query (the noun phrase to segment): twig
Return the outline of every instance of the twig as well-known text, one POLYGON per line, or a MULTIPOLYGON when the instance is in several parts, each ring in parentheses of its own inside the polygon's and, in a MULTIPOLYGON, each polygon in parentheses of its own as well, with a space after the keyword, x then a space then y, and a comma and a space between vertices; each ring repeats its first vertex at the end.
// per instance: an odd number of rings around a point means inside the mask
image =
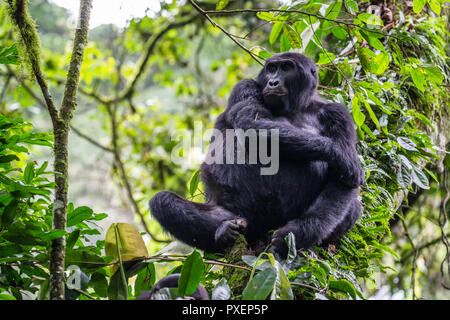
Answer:
MULTIPOLYGON (((253 270, 247 267, 231 264, 213 260, 204 260, 203 262, 207 264, 223 266, 228 267, 245 270, 250 272, 253 270)), ((149 260, 170 261, 185 261, 186 257, 175 258, 171 257, 163 256, 151 256, 143 259, 144 260, 149 260)))
POLYGON ((89 136, 82 132, 78 129, 72 125, 70 127, 72 131, 78 135, 78 136, 87 141, 93 145, 103 150, 108 152, 113 153, 113 149, 112 149, 101 144, 93 139, 89 136))
POLYGON ((299 10, 287 9, 278 9, 270 8, 266 9, 260 8, 262 9, 242 9, 220 10, 202 10, 204 14, 209 15, 231 15, 243 13, 273 12, 284 13, 294 13, 304 15, 310 17, 314 17, 320 20, 331 22, 342 25, 350 26, 354 28, 358 28, 368 32, 379 33, 377 34, 382 34, 387 37, 398 38, 395 36, 386 34, 377 30, 369 29, 358 25, 354 23, 348 21, 353 21, 353 19, 347 20, 349 19, 332 19, 324 17, 318 14, 308 12, 299 10))
POLYGON ((204 10, 197 4, 192 0, 189 0, 189 2, 194 8, 196 10, 210 22, 213 26, 218 28, 220 30, 228 37, 237 45, 245 51, 257 62, 261 65, 263 65, 262 61, 260 60, 264 60, 258 56, 248 49, 242 44, 231 34, 209 17, 207 11, 204 10))
MULTIPOLYGON (((119 169, 121 179, 125 187, 126 192, 127 196, 133 207, 135 213, 140 217, 142 225, 146 231, 151 237, 153 241, 160 242, 170 242, 170 240, 162 240, 155 237, 150 231, 145 221, 144 216, 141 211, 137 202, 134 198, 132 188, 127 175, 124 164, 121 158, 118 142, 117 117, 116 119, 117 111, 117 106, 119 102, 118 96, 120 88, 120 77, 119 77, 115 88, 116 96, 113 103, 109 103, 105 104, 106 109, 110 119, 111 129, 111 137, 112 151, 114 155, 114 159, 119 169)), ((121 67, 122 63, 122 59, 119 59, 119 63, 117 66, 117 74, 120 74, 121 67)))
POLYGON ((413 259, 411 269, 411 279, 412 295, 412 299, 415 300, 417 299, 415 291, 415 279, 416 261, 418 253, 418 251, 409 233, 406 223, 404 219, 400 219, 402 223, 405 233, 405 235, 408 241, 411 245, 413 253, 413 259))
POLYGON ((322 290, 306 284, 295 282, 290 282, 291 285, 296 285, 304 287, 318 292, 321 292, 322 290))
MULTIPOLYGON (((450 275, 450 253, 449 249, 450 247, 450 243, 448 238, 449 236, 445 234, 444 230, 448 220, 447 215, 447 204, 450 198, 449 181, 449 170, 446 168, 444 168, 443 175, 443 181, 442 185, 445 191, 445 196, 442 200, 440 207, 439 218, 438 217, 439 226, 441 230, 441 240, 445 247, 446 254, 440 266, 440 270, 442 278, 445 279, 444 265, 447 263, 447 274, 450 275)), ((442 281, 443 288, 450 290, 450 286, 449 286, 442 281)))

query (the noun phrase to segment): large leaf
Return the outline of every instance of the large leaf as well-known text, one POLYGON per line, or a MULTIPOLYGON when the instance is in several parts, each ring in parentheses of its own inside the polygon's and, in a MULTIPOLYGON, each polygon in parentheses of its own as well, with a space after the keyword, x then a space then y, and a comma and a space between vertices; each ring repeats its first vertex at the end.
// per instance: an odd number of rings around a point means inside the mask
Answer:
POLYGON ((254 278, 250 279, 243 293, 242 300, 263 300, 267 298, 267 297, 273 289, 275 283, 277 278, 277 269, 273 267, 269 267, 258 273, 254 278))
POLYGON ((302 46, 302 40, 301 38, 295 29, 291 26, 287 24, 284 24, 283 27, 283 33, 289 41, 291 47, 296 48, 301 48, 302 46))
POLYGON ((134 287, 135 291, 135 295, 136 297, 140 296, 142 290, 150 290, 153 286, 155 282, 155 274, 156 276, 155 268, 153 263, 150 263, 143 269, 139 272, 135 282, 135 286, 134 287))
POLYGON ((281 31, 283 28, 283 22, 277 22, 273 25, 269 38, 269 42, 272 46, 273 45, 279 36, 281 31))
POLYGON ((79 223, 92 217, 93 213, 92 209, 88 207, 84 206, 80 207, 79 207, 72 212, 68 214, 67 221, 67 227, 70 227, 75 225, 79 223))
POLYGON ((413 11, 416 13, 420 13, 425 5, 427 1, 425 0, 414 0, 413 3, 413 11))
MULTIPOLYGON (((122 261, 129 261, 134 259, 148 256, 148 252, 143 239, 136 227, 127 223, 118 223, 111 225, 106 234, 105 245, 105 254, 114 258, 113 261, 118 262, 118 258, 115 232, 115 224, 117 226, 119 245, 122 261)), ((115 265, 111 267, 111 274, 114 274, 117 270, 119 266, 115 265)))
POLYGON ((202 257, 198 251, 194 250, 187 258, 184 262, 182 268, 180 277, 178 281, 178 288, 180 296, 187 296, 193 294, 196 290, 198 286, 204 271, 204 265, 202 257))
POLYGON ((349 294, 352 298, 356 298, 356 291, 353 284, 348 281, 344 279, 336 280, 335 280, 331 278, 328 282, 328 288, 333 291, 338 291, 343 292, 349 294))
POLYGON ((126 283, 123 282, 120 272, 117 272, 111 277, 107 292, 109 301, 110 300, 127 300, 127 296, 126 293, 128 289, 125 285, 126 283))
POLYGON ((290 283, 281 265, 278 261, 277 262, 276 260, 275 265, 277 271, 277 275, 276 280, 274 284, 271 296, 272 301, 273 300, 293 300, 294 297, 290 283))

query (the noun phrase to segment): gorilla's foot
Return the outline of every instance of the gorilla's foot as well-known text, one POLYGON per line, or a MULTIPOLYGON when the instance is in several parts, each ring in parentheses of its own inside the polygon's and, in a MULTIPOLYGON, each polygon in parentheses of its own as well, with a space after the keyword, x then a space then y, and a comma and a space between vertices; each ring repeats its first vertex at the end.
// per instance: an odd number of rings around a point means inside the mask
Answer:
POLYGON ((247 221, 242 218, 237 218, 235 219, 223 221, 221 225, 217 229, 215 235, 215 240, 217 245, 222 248, 225 248, 232 244, 239 234, 243 234, 247 226, 247 221))

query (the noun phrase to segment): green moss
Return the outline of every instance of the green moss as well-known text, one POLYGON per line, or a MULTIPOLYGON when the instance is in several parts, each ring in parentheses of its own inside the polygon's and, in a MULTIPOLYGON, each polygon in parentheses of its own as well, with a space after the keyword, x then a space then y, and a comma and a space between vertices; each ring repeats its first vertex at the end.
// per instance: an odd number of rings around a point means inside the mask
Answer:
MULTIPOLYGON (((250 273, 246 270, 234 268, 225 268, 224 271, 224 276, 227 280, 231 290, 233 296, 236 296, 237 294, 241 294, 245 287, 249 277, 250 273)), ((225 258, 228 263, 241 266, 246 266, 241 257, 245 255, 249 254, 249 252, 246 239, 243 235, 239 235, 235 242, 233 246, 225 252, 225 258)))
POLYGON ((36 67, 40 66, 41 62, 41 48, 39 39, 34 21, 28 13, 27 6, 27 0, 5 0, 8 15, 14 27, 14 32, 19 40, 19 47, 21 52, 27 54, 22 54, 30 75, 33 79, 36 71, 37 71, 36 67))

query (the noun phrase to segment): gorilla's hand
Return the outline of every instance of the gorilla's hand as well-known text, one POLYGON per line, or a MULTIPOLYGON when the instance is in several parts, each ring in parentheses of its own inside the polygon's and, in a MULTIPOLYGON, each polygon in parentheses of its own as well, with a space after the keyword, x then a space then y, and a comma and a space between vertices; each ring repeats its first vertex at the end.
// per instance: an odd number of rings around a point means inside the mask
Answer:
POLYGON ((236 219, 223 221, 221 225, 217 229, 215 233, 215 241, 218 246, 222 248, 225 248, 232 244, 232 242, 236 239, 238 235, 243 233, 247 226, 247 221, 241 217, 236 219))
POLYGON ((288 249, 287 242, 286 244, 285 238, 287 234, 287 232, 281 228, 280 228, 273 233, 269 251, 274 251, 274 253, 278 254, 281 259, 283 259, 287 257, 288 249))
POLYGON ((356 188, 364 184, 365 180, 365 176, 358 157, 356 153, 354 154, 347 154, 343 153, 343 159, 335 164, 330 163, 331 166, 338 166, 335 168, 338 173, 339 180, 348 187, 352 188, 356 188))

